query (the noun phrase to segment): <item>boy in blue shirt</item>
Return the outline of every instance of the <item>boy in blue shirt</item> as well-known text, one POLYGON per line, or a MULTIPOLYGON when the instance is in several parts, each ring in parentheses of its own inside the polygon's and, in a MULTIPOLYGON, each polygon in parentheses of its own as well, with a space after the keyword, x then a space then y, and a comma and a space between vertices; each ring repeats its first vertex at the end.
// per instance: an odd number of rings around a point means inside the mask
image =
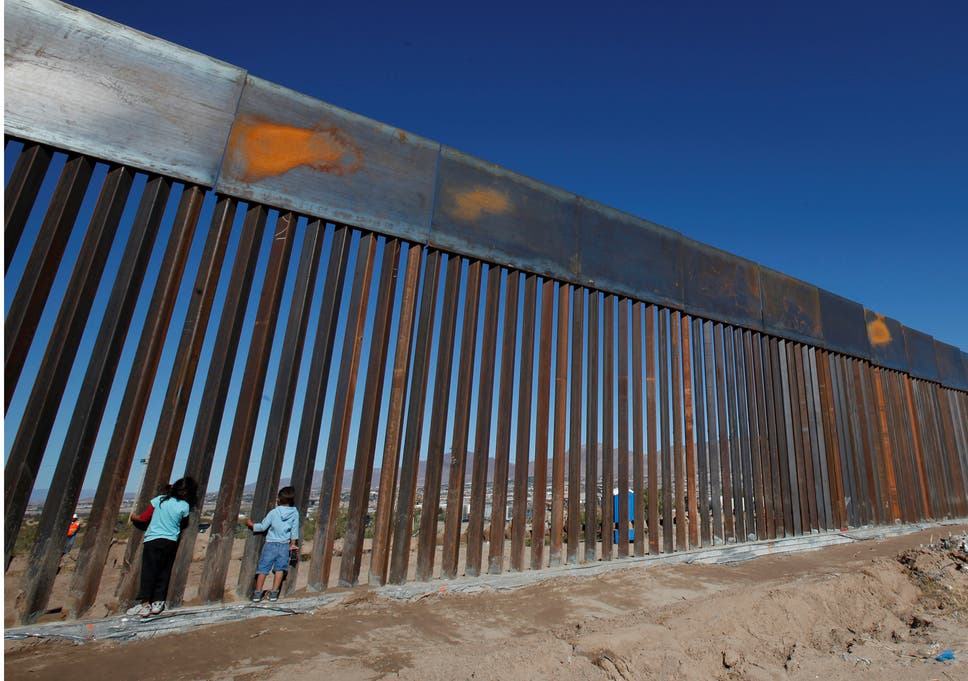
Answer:
POLYGON ((278 492, 278 505, 268 513, 262 522, 254 523, 248 517, 245 521, 248 528, 256 533, 267 532, 266 540, 257 569, 256 581, 252 597, 252 602, 260 602, 266 593, 263 589, 265 578, 269 572, 274 572, 273 588, 269 594, 269 601, 278 601, 281 585, 288 568, 290 551, 298 548, 299 530, 299 511, 294 507, 295 495, 294 486, 285 486, 278 492))

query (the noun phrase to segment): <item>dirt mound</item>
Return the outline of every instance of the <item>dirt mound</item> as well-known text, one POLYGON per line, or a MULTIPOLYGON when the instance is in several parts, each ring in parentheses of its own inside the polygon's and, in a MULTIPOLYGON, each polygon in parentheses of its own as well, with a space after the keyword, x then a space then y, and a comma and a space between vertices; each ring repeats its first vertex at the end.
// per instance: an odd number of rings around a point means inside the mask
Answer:
POLYGON ((448 680, 453 679, 606 679, 628 681, 642 679, 794 679, 914 679, 968 679, 968 631, 960 604, 965 588, 964 552, 954 539, 936 543, 936 530, 888 539, 845 544, 814 552, 771 556, 731 566, 687 564, 618 570, 594 576, 559 577, 516 590, 458 594, 443 587, 415 600, 400 602, 369 592, 304 616, 242 621, 130 643, 103 641, 82 645, 7 643, 5 669, 9 679, 67 678, 102 681, 104 669, 112 669, 113 679, 253 679, 279 681, 295 678, 448 680), (936 656, 946 649, 954 650, 954 661, 937 663, 936 656))

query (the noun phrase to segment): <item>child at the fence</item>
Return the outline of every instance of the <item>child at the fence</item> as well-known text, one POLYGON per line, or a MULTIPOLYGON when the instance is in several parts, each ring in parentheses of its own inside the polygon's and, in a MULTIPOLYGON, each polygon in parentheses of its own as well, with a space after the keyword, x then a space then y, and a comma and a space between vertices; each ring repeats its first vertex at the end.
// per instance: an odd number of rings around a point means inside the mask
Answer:
POLYGON ((282 582, 289 567, 290 551, 298 548, 299 528, 299 513, 295 506, 295 491, 293 486, 286 486, 279 490, 277 501, 278 505, 270 511, 262 522, 254 523, 249 517, 244 521, 249 529, 257 533, 266 532, 266 541, 258 564, 254 591, 252 595, 252 602, 260 602, 265 595, 264 586, 266 577, 270 572, 274 572, 273 588, 269 592, 269 601, 278 601, 282 582))
POLYGON ((132 513, 129 520, 133 523, 149 523, 143 539, 143 552, 138 599, 140 603, 129 609, 126 614, 146 617, 159 614, 165 609, 165 602, 172 569, 178 546, 179 537, 195 501, 197 486, 193 478, 185 477, 167 486, 164 494, 157 496, 151 500, 149 508, 139 515, 132 513))

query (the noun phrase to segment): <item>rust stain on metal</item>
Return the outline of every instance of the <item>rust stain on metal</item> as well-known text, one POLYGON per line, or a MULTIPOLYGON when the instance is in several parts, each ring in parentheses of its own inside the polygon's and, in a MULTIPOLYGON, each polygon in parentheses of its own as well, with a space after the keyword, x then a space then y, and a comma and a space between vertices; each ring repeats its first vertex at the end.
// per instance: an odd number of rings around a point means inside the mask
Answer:
POLYGON ((455 216, 463 220, 476 221, 486 213, 497 214, 503 214, 509 212, 512 207, 511 202, 506 194, 493 189, 477 187, 472 189, 456 193, 453 197, 453 205, 451 211, 455 216))
POLYGON ((338 176, 351 175, 359 171, 364 167, 362 151, 346 133, 336 126, 322 127, 316 129, 302 128, 273 123, 265 120, 243 116, 238 119, 233 128, 228 147, 228 162, 239 170, 243 180, 249 182, 284 174, 300 166, 308 166, 319 171, 338 176))
POLYGON ((867 328, 869 340, 874 345, 883 345, 892 342, 892 336, 888 327, 884 320, 884 315, 877 314, 875 319, 868 323, 867 328))
POLYGON ((408 136, 406 132, 402 130, 397 130, 395 135, 399 142, 404 144, 408 142, 408 136))

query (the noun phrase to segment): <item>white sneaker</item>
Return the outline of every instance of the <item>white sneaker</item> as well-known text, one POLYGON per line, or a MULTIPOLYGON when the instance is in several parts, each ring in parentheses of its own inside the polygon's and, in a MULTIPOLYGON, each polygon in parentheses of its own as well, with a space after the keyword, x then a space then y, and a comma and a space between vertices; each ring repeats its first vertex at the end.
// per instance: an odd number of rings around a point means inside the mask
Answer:
POLYGON ((130 616, 144 616, 150 613, 151 608, 150 604, 146 603, 138 603, 127 610, 126 614, 130 616))
POLYGON ((148 614, 153 615, 157 615, 164 611, 165 607, 165 601, 156 601, 152 602, 148 614))

